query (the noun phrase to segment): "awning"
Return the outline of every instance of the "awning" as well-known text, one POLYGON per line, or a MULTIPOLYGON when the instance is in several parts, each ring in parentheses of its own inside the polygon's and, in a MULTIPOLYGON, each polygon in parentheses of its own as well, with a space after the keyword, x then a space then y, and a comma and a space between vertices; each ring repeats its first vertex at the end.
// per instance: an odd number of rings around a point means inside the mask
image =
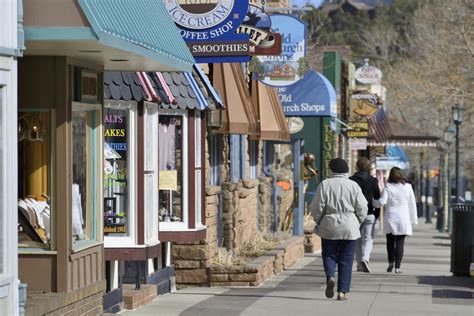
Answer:
POLYGON ((203 110, 209 107, 211 100, 207 93, 204 83, 200 82, 198 76, 190 73, 182 72, 111 72, 109 71, 104 73, 104 98, 109 100, 142 101, 146 101, 157 102, 161 108, 168 109, 190 109, 203 110))
POLYGON ((258 135, 259 131, 258 116, 252 102, 248 87, 241 69, 240 64, 230 64, 213 64, 213 76, 212 80, 214 88, 218 91, 225 105, 224 114, 222 120, 222 127, 216 131, 218 133, 252 135, 258 135))
POLYGON ((263 84, 260 81, 252 80, 252 100, 257 112, 259 113, 260 127, 260 133, 259 138, 263 140, 290 141, 290 135, 286 121, 281 106, 278 96, 274 88, 263 84))
POLYGON ((386 119, 383 125, 388 125, 390 130, 390 135, 384 139, 377 138, 371 133, 369 137, 367 145, 370 146, 391 146, 389 145, 404 147, 429 147, 433 148, 437 146, 439 138, 435 136, 427 134, 416 127, 404 122, 402 122, 394 118, 386 118, 386 119))
POLYGON ((337 117, 337 96, 334 88, 328 79, 318 72, 313 71, 309 71, 305 74, 304 78, 289 86, 278 88, 278 91, 285 116, 310 116, 337 117))
POLYGON ((110 70, 183 71, 191 72, 194 60, 189 50, 174 23, 171 19, 162 1, 134 0, 67 0, 57 1, 35 0, 24 0, 24 18, 26 49, 25 55, 52 55, 77 57, 98 65, 104 65, 105 69, 110 70))

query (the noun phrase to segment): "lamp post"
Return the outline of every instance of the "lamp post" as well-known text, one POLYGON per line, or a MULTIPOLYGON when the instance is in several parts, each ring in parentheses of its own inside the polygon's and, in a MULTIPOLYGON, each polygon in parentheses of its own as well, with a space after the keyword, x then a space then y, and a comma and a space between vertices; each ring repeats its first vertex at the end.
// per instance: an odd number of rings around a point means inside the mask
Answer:
POLYGON ((446 227, 444 231, 451 232, 452 220, 452 214, 450 206, 451 188, 451 145, 453 141, 453 137, 456 132, 453 126, 448 126, 444 132, 444 140, 447 146, 445 169, 446 181, 445 185, 444 206, 444 224, 446 227))
POLYGON ((463 117, 463 113, 465 109, 462 103, 458 104, 452 108, 453 120, 456 127, 456 147, 455 152, 456 150, 455 173, 456 196, 456 202, 459 203, 460 201, 461 189, 460 166, 460 126, 462 123, 463 117))

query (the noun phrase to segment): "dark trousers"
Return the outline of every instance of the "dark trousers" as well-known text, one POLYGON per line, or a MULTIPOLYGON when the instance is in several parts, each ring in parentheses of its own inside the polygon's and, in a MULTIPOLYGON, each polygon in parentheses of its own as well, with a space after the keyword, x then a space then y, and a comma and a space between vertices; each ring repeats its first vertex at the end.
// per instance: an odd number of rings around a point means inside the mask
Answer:
POLYGON ((387 246, 388 259, 389 263, 395 263, 395 268, 399 270, 401 263, 403 257, 404 249, 404 243, 406 235, 400 235, 386 234, 387 246))
POLYGON ((356 244, 356 240, 334 240, 322 239, 322 254, 324 269, 328 280, 331 277, 335 277, 336 267, 337 265, 338 275, 338 287, 337 291, 346 293, 350 291, 350 287, 352 274, 352 268, 356 244))

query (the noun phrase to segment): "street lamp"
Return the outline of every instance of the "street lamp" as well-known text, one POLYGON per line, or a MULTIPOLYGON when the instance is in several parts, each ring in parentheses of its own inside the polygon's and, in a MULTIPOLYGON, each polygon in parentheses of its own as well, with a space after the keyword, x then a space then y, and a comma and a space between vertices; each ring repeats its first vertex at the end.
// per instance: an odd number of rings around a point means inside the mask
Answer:
POLYGON ((451 232, 452 220, 452 215, 451 208, 449 207, 451 195, 451 173, 450 168, 451 170, 451 145, 453 141, 453 138, 456 132, 455 128, 451 125, 446 128, 444 132, 444 140, 447 146, 447 154, 445 166, 446 181, 445 185, 444 206, 444 225, 446 225, 446 231, 451 232))
POLYGON ((456 195, 456 202, 459 203, 460 201, 461 187, 460 170, 460 133, 459 129, 463 119, 463 113, 465 109, 462 103, 457 105, 452 108, 453 120, 455 124, 456 128, 456 150, 455 173, 456 195))

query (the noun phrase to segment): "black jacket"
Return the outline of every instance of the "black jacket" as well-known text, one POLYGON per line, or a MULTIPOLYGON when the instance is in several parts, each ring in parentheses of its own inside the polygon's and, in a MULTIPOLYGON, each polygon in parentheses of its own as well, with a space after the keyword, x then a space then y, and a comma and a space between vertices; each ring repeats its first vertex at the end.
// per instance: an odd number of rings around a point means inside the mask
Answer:
POLYGON ((359 187, 360 186, 365 197, 368 202, 368 215, 374 214, 377 220, 378 216, 379 218, 380 213, 380 209, 375 209, 372 205, 372 199, 379 199, 381 195, 377 180, 364 171, 357 171, 350 179, 358 183, 359 187))

